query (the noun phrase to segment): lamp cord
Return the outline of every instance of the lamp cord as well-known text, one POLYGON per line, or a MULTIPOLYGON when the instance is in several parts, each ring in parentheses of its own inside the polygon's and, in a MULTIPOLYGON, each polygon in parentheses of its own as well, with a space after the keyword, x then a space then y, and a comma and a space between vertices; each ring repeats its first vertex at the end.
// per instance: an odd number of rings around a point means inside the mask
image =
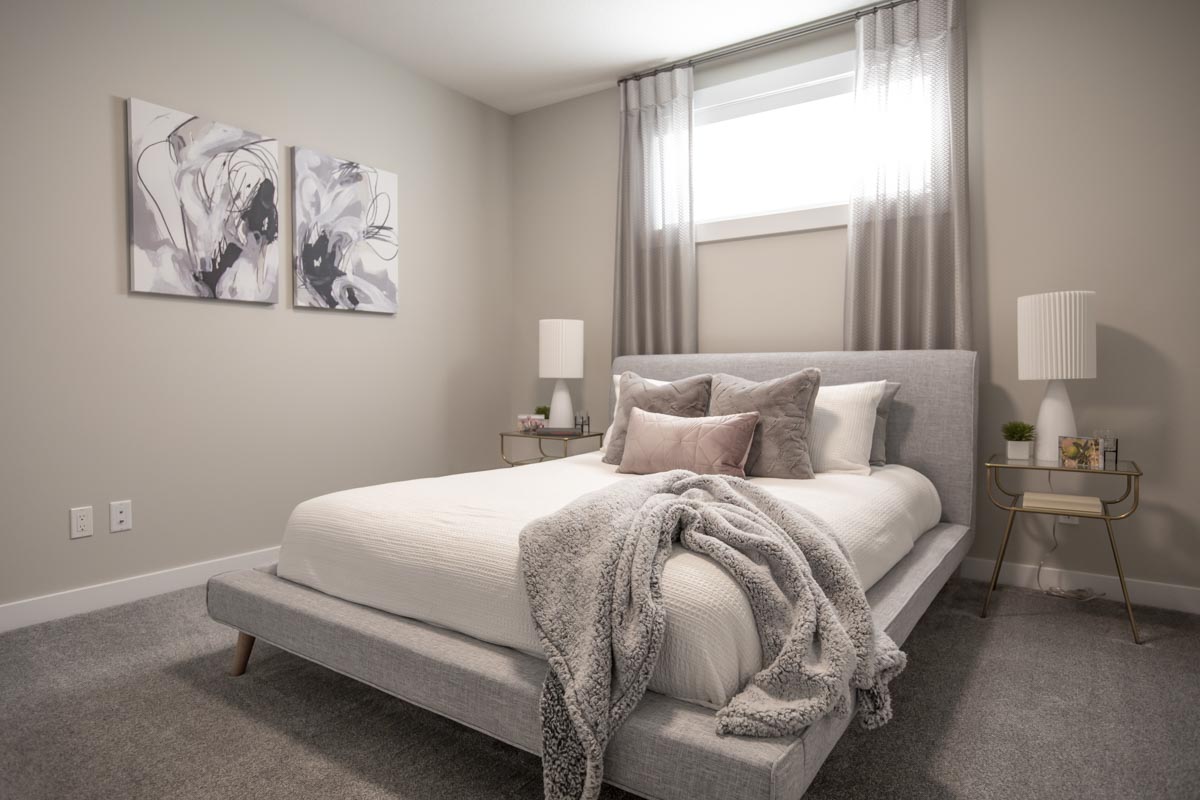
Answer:
MULTIPOLYGON (((1059 548, 1059 540, 1057 534, 1057 529, 1059 522, 1059 515, 1055 515, 1052 524, 1052 546, 1044 552, 1036 570, 1036 582, 1039 590, 1047 595, 1086 602, 1104 596, 1104 593, 1095 591, 1089 587, 1077 589, 1063 589, 1060 585, 1047 588, 1042 586, 1041 575, 1043 567, 1048 557, 1059 548)), ((1048 484, 1052 493, 1054 490, 1051 472, 1047 471, 1048 484)))

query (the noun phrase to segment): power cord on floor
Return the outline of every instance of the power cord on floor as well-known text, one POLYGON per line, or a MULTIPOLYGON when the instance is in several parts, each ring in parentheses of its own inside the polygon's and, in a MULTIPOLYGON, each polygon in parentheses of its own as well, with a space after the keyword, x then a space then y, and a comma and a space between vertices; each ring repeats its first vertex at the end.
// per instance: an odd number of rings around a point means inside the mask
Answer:
MULTIPOLYGON (((1039 590, 1048 595, 1085 602, 1104 596, 1104 593, 1095 591, 1089 587, 1074 589, 1065 589, 1059 586, 1055 586, 1047 588, 1042 586, 1041 575, 1043 567, 1048 557, 1058 549, 1059 543, 1057 532, 1059 520, 1055 514, 1052 525, 1052 546, 1043 555, 1037 567, 1036 576, 1036 582, 1039 590)), ((1054 491, 1052 473, 1046 472, 1051 493, 1054 491)))

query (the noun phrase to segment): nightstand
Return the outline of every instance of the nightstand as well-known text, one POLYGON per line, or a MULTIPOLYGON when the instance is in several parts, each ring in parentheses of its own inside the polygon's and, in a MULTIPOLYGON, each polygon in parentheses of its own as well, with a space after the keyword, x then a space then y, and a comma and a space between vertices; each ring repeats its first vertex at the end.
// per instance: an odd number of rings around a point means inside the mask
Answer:
POLYGON ((1001 455, 994 455, 986 463, 987 493, 992 504, 1008 513, 1008 520, 985 599, 981 616, 986 617, 990 598, 996 584, 1016 515, 1022 513, 1064 516, 1103 520, 1105 525, 1124 599, 1134 642, 1141 644, 1113 531, 1112 522, 1127 518, 1137 510, 1139 503, 1141 470, 1134 461, 1117 461, 1114 467, 1106 469, 1087 469, 1062 467, 1057 462, 1030 460, 1011 460, 1001 455), (1037 493, 1013 491, 1005 488, 1001 482, 1001 472, 1018 470, 1032 470, 1090 475, 1125 477, 1125 492, 1114 500, 1078 495, 1041 495, 1037 493), (1132 496, 1128 508, 1121 513, 1114 509, 1132 496), (1006 496, 1008 501, 998 500, 993 488, 1006 496), (1071 508, 1062 507, 1064 502, 1072 504, 1071 508), (1036 505, 1040 500, 1044 506, 1036 505))
POLYGON ((567 457, 570 452, 570 446, 572 442, 589 440, 594 442, 598 447, 604 433, 586 433, 570 435, 547 435, 517 431, 500 433, 500 452, 502 460, 510 466, 519 466, 567 457), (527 459, 511 460, 508 456, 506 450, 507 439, 537 439, 539 456, 527 459), (544 446, 547 441, 561 443, 561 455, 545 453, 544 446))

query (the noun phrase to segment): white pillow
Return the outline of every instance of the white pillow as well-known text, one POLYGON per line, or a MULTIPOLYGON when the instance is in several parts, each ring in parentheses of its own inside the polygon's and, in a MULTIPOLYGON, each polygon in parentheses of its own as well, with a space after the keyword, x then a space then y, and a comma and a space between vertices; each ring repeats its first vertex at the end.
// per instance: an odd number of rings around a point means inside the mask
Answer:
POLYGON ((871 471, 870 460, 877 409, 887 381, 882 381, 837 385, 822 385, 817 394, 810 437, 810 448, 814 473, 826 472, 869 475, 871 471))
MULTIPOLYGON (((620 374, 612 375, 614 399, 613 408, 618 408, 620 399, 620 374)), ((606 448, 613 433, 613 429, 615 422, 615 418, 607 428, 601 443, 601 449, 606 448)), ((655 386, 661 386, 671 382, 642 378, 648 383, 655 386)))

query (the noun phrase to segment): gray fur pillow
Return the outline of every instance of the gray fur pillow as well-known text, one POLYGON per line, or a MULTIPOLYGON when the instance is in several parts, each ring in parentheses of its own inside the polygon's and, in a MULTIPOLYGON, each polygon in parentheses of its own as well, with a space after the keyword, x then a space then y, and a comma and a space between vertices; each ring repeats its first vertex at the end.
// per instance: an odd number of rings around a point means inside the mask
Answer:
POLYGON ((888 380, 885 385, 884 392, 877 407, 873 439, 869 464, 873 466, 882 466, 886 464, 886 434, 889 415, 895 396, 902 385, 888 380))
POLYGON ((654 385, 629 370, 621 375, 619 400, 614 417, 612 433, 603 458, 604 463, 620 465, 623 455, 631 411, 635 407, 651 412, 683 417, 704 417, 708 412, 711 383, 711 375, 698 375, 662 385, 654 385))
POLYGON ((809 435, 821 374, 818 369, 810 368, 784 377, 761 382, 756 382, 724 374, 714 375, 708 414, 723 415, 755 411, 759 413, 760 419, 746 464, 746 472, 748 476, 799 479, 807 479, 815 477, 810 452, 809 435))

